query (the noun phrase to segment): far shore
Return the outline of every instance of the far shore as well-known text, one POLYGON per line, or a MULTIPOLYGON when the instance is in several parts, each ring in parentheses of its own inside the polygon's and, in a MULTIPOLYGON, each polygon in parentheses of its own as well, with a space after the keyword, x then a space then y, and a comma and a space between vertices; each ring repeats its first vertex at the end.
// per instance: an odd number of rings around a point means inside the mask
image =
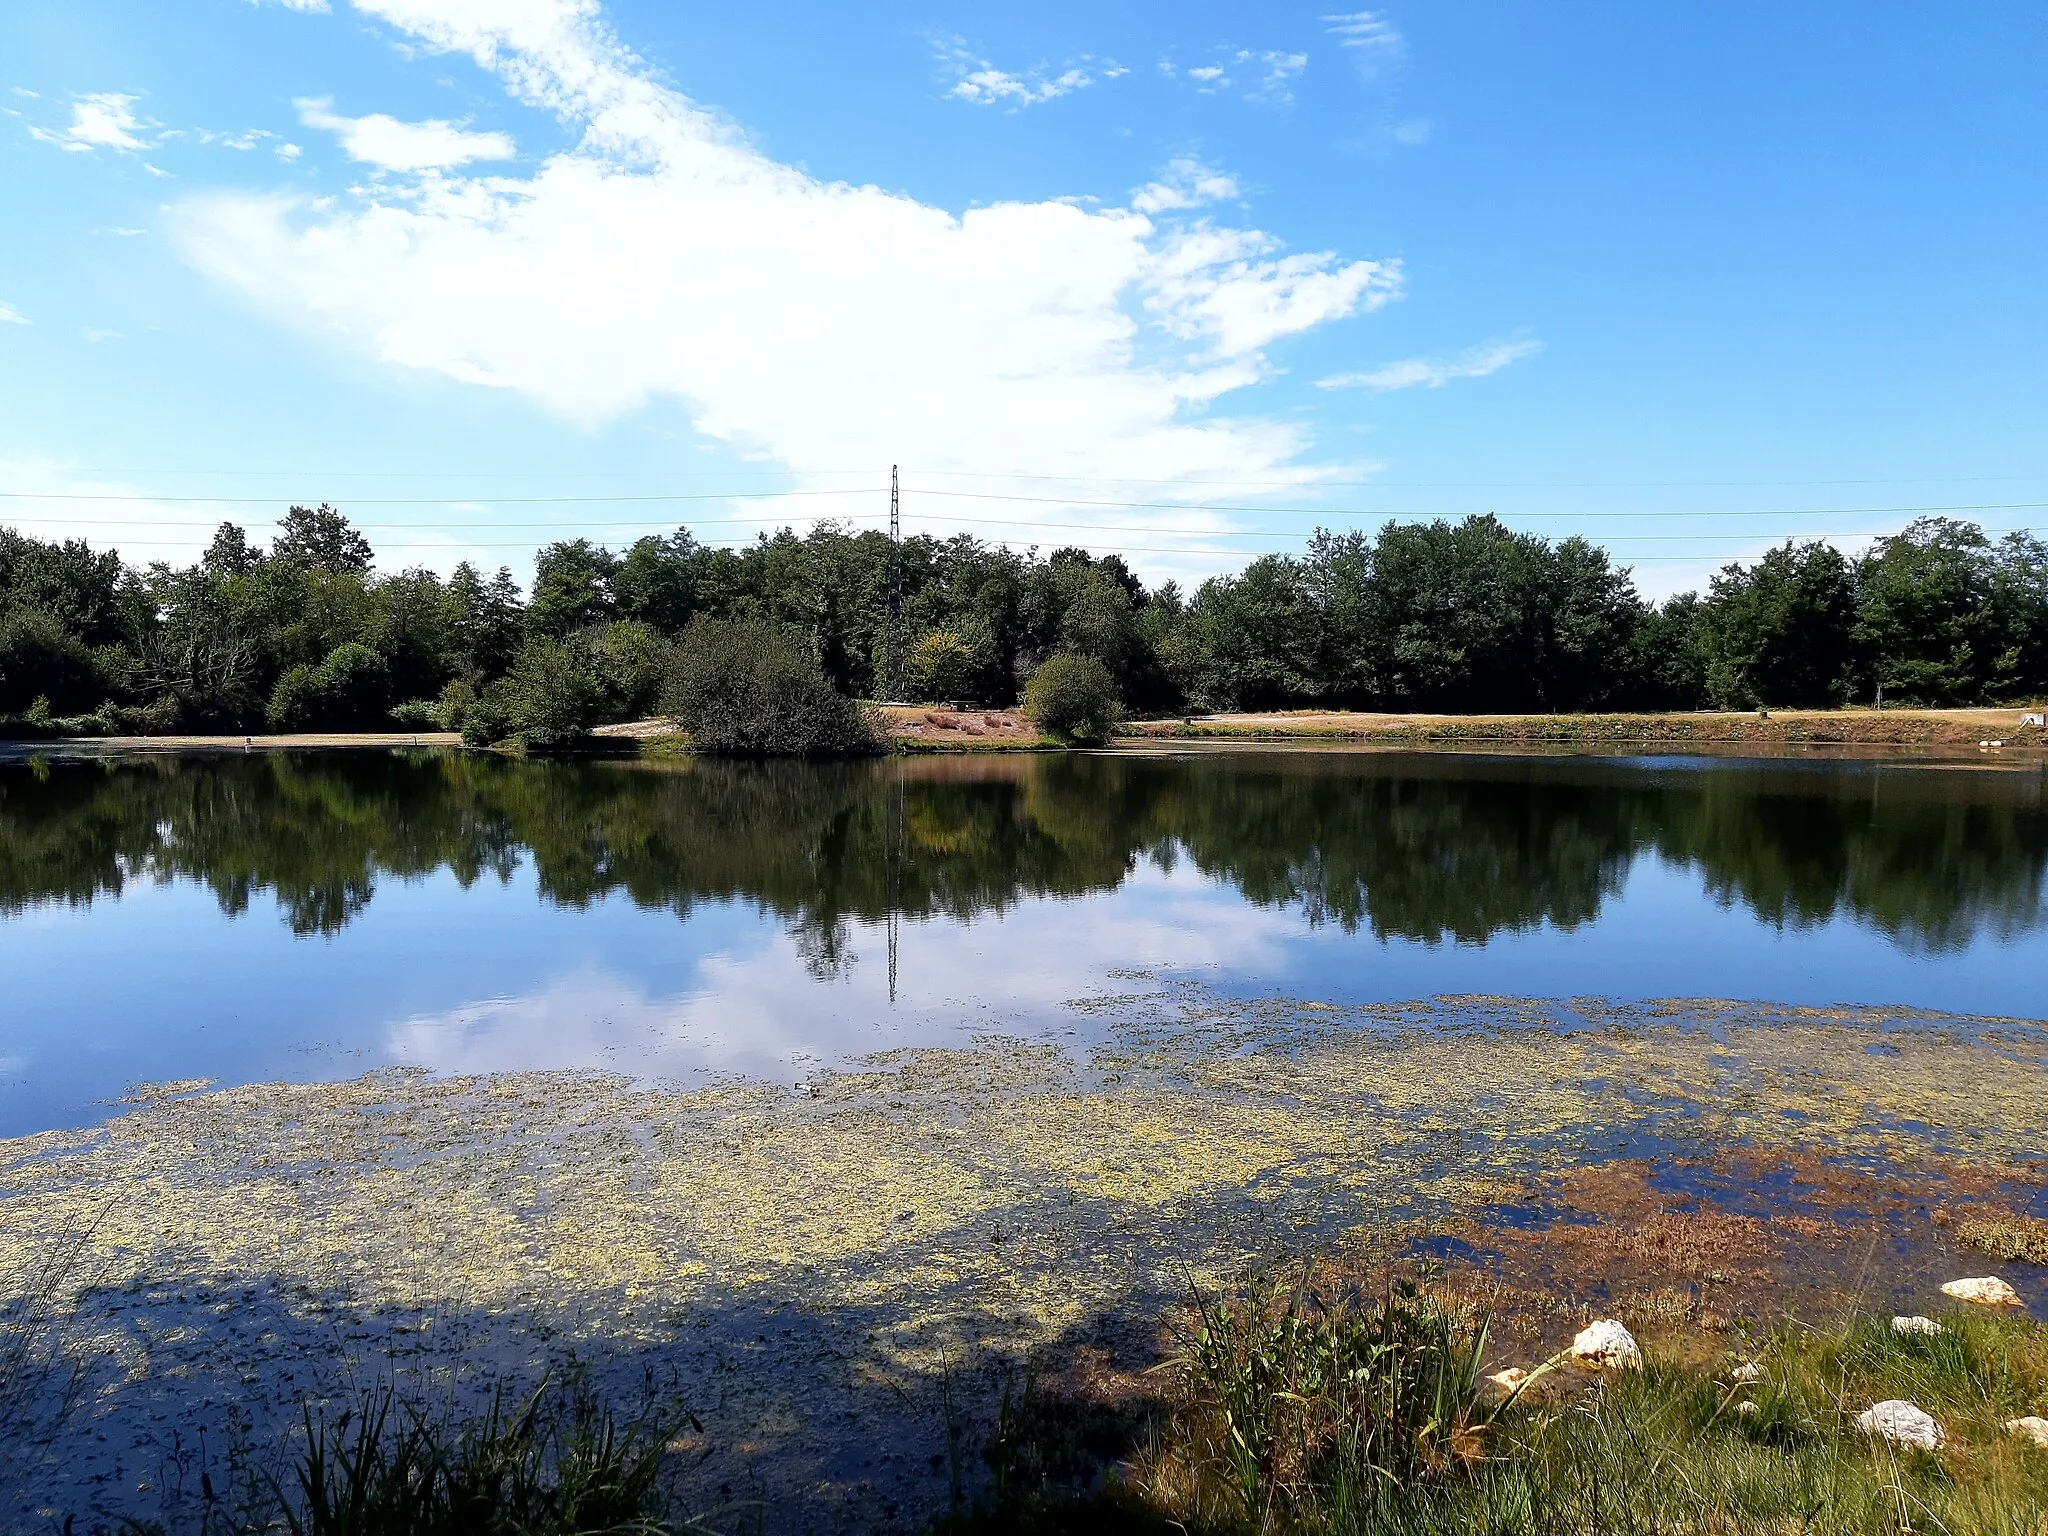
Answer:
MULTIPOLYGON (((1995 708, 1791 710, 1720 712, 1572 714, 1410 714, 1309 710, 1200 714, 1130 721, 1114 745, 1203 742, 1219 744, 1352 744, 1390 747, 1541 747, 1632 752, 1652 748, 1722 752, 1732 748, 1768 753, 1827 747, 1936 747, 2007 752, 2048 750, 2048 730, 2022 722, 2025 706, 1995 708)), ((460 748, 462 739, 456 732, 394 732, 76 737, 0 740, 0 761, 59 752, 71 755, 387 748, 460 748)), ((888 705, 880 707, 895 749, 915 753, 977 753, 1057 750, 1061 747, 1016 710, 888 705)), ((673 720, 653 719, 601 726, 591 733, 597 741, 687 749, 687 738, 673 720)))

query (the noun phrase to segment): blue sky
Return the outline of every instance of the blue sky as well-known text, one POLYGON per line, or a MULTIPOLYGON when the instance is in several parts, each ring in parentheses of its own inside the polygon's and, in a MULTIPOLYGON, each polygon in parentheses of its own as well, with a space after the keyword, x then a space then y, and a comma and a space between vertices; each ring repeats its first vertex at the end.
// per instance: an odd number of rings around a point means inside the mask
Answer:
POLYGON ((384 564, 513 563, 545 539, 583 531, 614 542, 686 521, 707 541, 743 540, 765 519, 876 518, 890 462, 903 463, 909 528, 1128 550, 1144 573, 1191 580, 1329 525, 1488 510, 1536 531, 1600 538, 1660 593, 1795 531, 1856 542, 1940 506, 1998 528, 2048 526, 2047 301, 2042 297, 2048 16, 2038 6, 1240 5, 657 4, 647 0, 9 0, 0 31, 0 492, 0 518, 158 558, 189 559, 222 515, 263 530, 288 500, 332 499, 371 529, 384 564))

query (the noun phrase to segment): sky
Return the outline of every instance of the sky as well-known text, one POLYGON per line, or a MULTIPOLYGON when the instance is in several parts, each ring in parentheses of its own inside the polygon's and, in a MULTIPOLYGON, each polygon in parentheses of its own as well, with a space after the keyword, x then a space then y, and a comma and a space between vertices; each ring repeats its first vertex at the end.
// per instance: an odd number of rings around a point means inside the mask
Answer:
POLYGON ((2036 5, 1655 5, 1072 3, 1001 7, 934 0, 716 5, 624 0, 6 0, 0 40, 0 523, 184 563, 228 517, 263 535, 290 502, 332 501, 370 532, 382 567, 509 564, 523 580, 538 543, 582 534, 617 546, 683 524, 711 544, 824 518, 884 527, 891 465, 900 465, 905 531, 1123 552, 1146 578, 1191 583, 1329 528, 1492 511, 1516 528, 1601 541, 1658 597, 1795 534, 1858 547, 1924 513, 2048 531, 2047 11, 2036 5))

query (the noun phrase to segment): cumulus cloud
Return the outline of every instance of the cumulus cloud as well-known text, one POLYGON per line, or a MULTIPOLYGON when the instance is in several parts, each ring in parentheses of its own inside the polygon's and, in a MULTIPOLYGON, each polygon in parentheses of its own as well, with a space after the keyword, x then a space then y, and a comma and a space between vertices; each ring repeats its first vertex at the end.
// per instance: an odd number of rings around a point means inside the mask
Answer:
POLYGON ((1399 290, 1398 264, 1285 251, 1271 234, 1173 218, 1165 206, 1097 208, 1072 200, 1000 203, 956 214, 877 187, 824 181, 762 155, 725 121, 655 79, 583 0, 355 0, 426 50, 467 53, 524 101, 557 114, 581 139, 522 177, 456 174, 358 191, 326 206, 292 194, 227 191, 188 198, 172 210, 173 237, 201 269, 295 322, 352 339, 389 363, 526 394, 566 417, 594 424, 658 399, 679 401, 701 433, 798 470, 899 461, 932 469, 1163 481, 1194 501, 1199 480, 1314 478, 1294 463, 1309 441, 1299 422, 1222 414, 1221 400, 1269 373, 1262 349, 1290 335, 1380 306, 1399 290))
POLYGON ((115 93, 92 93, 73 100, 71 124, 61 129, 30 127, 30 134, 40 141, 53 144, 69 152, 88 153, 103 147, 123 152, 138 152, 151 146, 141 135, 148 130, 131 109, 139 97, 115 93))
POLYGON ((19 325, 24 326, 30 324, 29 320, 16 309, 10 305, 0 301, 0 324, 19 325))
POLYGON ((1018 73, 1002 70, 970 51, 963 40, 957 38, 939 43, 937 50, 941 64, 955 79, 947 96, 978 105, 1001 105, 1016 109, 1040 104, 1125 74, 1129 71, 1111 61, 1096 61, 1089 56, 1054 75, 1042 67, 1018 73))
POLYGON ((409 123, 379 113, 351 119, 333 112, 330 98, 296 99, 302 125, 336 134, 344 153, 354 160, 401 173, 448 169, 476 161, 503 161, 516 155, 514 142, 502 132, 475 132, 441 119, 409 123))
POLYGON ((1240 189, 1234 178, 1191 158, 1183 157, 1171 161, 1161 178, 1137 190, 1131 198, 1131 206, 1136 212, 1149 215, 1194 208, 1210 203, 1237 199, 1240 189))
POLYGON ((1474 347, 1450 358, 1414 358, 1390 363, 1369 371, 1330 376, 1317 381, 1324 389, 1361 388, 1378 391, 1390 391, 1422 386, 1436 389, 1452 379, 1484 377, 1541 351, 1541 343, 1530 338, 1474 347))

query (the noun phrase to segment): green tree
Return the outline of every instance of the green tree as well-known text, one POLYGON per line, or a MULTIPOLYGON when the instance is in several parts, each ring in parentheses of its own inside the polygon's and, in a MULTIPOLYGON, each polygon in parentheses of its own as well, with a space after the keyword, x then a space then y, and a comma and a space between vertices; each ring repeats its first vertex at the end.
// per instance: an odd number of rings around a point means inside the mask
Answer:
POLYGON ((1877 541, 1857 570, 1858 606, 1854 635, 1861 648, 1872 658, 1875 684, 1895 702, 1946 705, 1972 702, 2017 681, 2021 635, 2013 633, 1995 601, 1996 581, 1991 545, 1978 527, 1946 518, 1918 519, 1899 535, 1877 541))
POLYGON ((1732 563, 1713 577, 1703 616, 1709 694, 1722 708, 1773 704, 1789 707, 1823 707, 1848 701, 1855 686, 1857 598, 1853 571, 1838 550, 1818 542, 1801 545, 1788 541, 1748 568, 1732 563))
POLYGON ((1108 741, 1121 721, 1121 704, 1110 671, 1095 657, 1062 654, 1050 657, 1035 670, 1026 689, 1025 712, 1043 731, 1065 741, 1096 743, 1108 741))
POLYGON ((611 586, 619 564, 608 550, 582 538, 546 545, 537 554, 531 598, 527 611, 527 626, 534 635, 562 638, 574 632, 611 621, 618 613, 611 586))
POLYGON ((346 576, 367 577, 373 565, 373 551, 369 542, 339 510, 323 502, 313 509, 293 504, 286 514, 272 547, 271 558, 306 570, 346 576))

